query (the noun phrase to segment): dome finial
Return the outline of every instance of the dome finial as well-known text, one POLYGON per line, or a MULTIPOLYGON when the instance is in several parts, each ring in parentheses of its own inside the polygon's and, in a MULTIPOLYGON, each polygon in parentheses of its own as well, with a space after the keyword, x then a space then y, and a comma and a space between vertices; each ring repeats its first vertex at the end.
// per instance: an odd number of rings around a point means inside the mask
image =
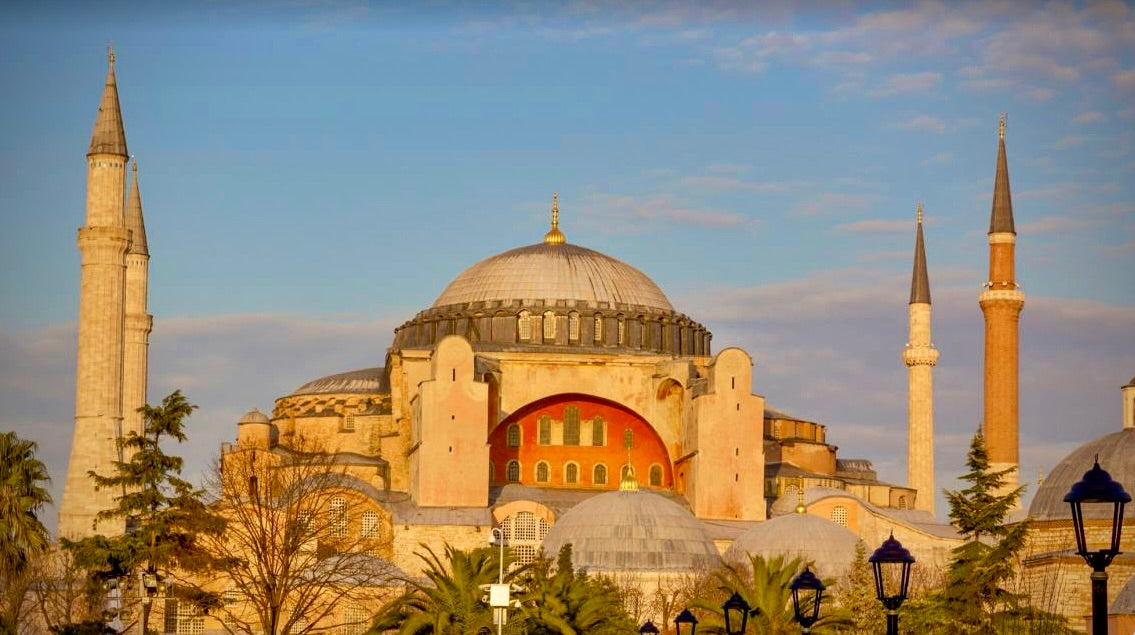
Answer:
POLYGON ((806 513, 806 507, 804 503, 804 481, 802 476, 798 480, 799 484, 797 490, 797 505, 795 509, 795 513, 802 514, 806 513))
POLYGON ((621 491, 637 491, 639 487, 634 468, 630 458, 630 454, 628 451, 628 460, 621 477, 620 488, 621 491))
POLYGON ((1000 113, 999 118, 999 140, 1004 140, 1005 136, 1006 113, 1000 113))
POLYGON ((559 211, 558 206, 558 193, 553 192, 551 229, 545 234, 544 241, 547 244, 562 244, 566 242, 566 238, 562 232, 558 228, 559 211))
POLYGON ((108 54, 108 59, 109 65, 113 67, 116 58, 114 52, 112 43, 108 42, 107 48, 108 54))
POLYGON ((924 214, 923 204, 920 200, 916 207, 916 212, 917 222, 920 226, 923 222, 924 214))

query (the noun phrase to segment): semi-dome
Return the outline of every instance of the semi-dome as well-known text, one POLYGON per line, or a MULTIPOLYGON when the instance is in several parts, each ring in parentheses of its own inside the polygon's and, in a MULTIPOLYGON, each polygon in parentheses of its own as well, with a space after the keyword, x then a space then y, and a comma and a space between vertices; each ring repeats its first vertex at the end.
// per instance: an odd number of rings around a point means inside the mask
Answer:
POLYGON ((471 266, 450 282, 433 304, 434 308, 480 302, 507 303, 540 300, 552 303, 563 300, 574 301, 579 306, 611 308, 637 306, 673 312, 672 305, 658 286, 643 272, 623 262, 594 250, 566 243, 543 242, 507 251, 487 258, 471 266))
POLYGON ((545 552, 555 555, 564 544, 571 544, 573 562, 577 567, 595 571, 658 571, 685 572, 714 566, 720 560, 716 549, 701 523, 692 513, 674 501, 653 492, 620 490, 604 493, 585 500, 564 513, 551 529, 542 544, 545 552))
MULTIPOLYGON (((1127 428, 1090 441, 1071 452, 1055 467, 1038 489, 1029 509, 1029 515, 1036 520, 1071 520, 1070 504, 1064 502, 1064 497, 1092 466, 1097 456, 1101 467, 1109 473, 1112 479, 1120 483, 1129 494, 1135 492, 1135 428, 1127 428)), ((1083 512, 1085 518, 1098 519, 1110 519, 1111 510, 1099 505, 1084 505, 1083 512)))
POLYGON ((386 375, 383 367, 373 367, 330 375, 312 380, 304 384, 291 393, 294 395, 337 393, 378 393, 388 391, 386 383, 386 375))
POLYGON ((859 539, 854 533, 832 521, 806 513, 793 513, 769 519, 750 529, 737 538, 725 553, 725 560, 733 562, 747 562, 748 555, 760 555, 768 559, 779 555, 790 559, 798 556, 809 562, 822 576, 838 576, 848 572, 854 559, 855 549, 859 539))

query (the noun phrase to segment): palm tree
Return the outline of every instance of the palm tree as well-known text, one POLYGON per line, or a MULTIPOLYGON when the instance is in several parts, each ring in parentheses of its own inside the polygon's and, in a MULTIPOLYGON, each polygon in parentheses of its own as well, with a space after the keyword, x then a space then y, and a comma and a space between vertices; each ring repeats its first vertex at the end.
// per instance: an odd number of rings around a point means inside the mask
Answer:
POLYGON ((0 433, 0 576, 7 579, 23 572, 31 555, 46 550, 50 542, 48 531, 39 518, 43 506, 52 502, 51 497, 44 485, 49 481, 46 466, 34 456, 38 446, 35 442, 21 439, 13 432, 0 433))
POLYGON ((541 557, 517 577, 523 590, 519 596, 521 619, 525 632, 534 635, 575 635, 583 633, 590 635, 633 632, 637 629, 623 609, 616 586, 606 578, 593 578, 584 573, 575 572, 571 560, 571 544, 562 547, 554 566, 549 558, 541 557))
POLYGON ((492 615, 488 605, 482 599, 481 585, 497 582, 498 572, 497 557, 492 549, 485 548, 463 551, 446 544, 444 550, 444 562, 432 549, 423 544, 425 552, 416 554, 426 563, 425 579, 404 579, 410 588, 408 592, 383 606, 369 632, 395 631, 400 635, 476 635, 484 629, 491 629, 492 615))
MULTIPOLYGON (((790 584, 795 577, 804 567, 805 563, 799 556, 787 561, 784 556, 777 556, 767 560, 762 555, 750 555, 750 566, 731 564, 711 573, 721 592, 721 597, 710 600, 696 600, 692 605, 706 614, 706 618, 698 625, 699 632, 724 634, 724 619, 721 605, 727 597, 735 592, 741 595, 755 611, 748 628, 752 632, 770 635, 787 635, 799 633, 801 628, 795 623, 790 584)), ((821 618, 811 629, 816 634, 840 632, 848 625, 846 616, 841 612, 833 612, 828 601, 830 596, 824 595, 828 609, 821 613, 821 618)))

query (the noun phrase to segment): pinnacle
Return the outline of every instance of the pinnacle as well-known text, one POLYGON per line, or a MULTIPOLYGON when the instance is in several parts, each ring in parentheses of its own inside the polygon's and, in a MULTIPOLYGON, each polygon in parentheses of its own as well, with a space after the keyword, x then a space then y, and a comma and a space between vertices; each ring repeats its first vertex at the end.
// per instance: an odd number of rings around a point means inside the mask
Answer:
POLYGON ((114 55, 112 51, 109 55, 108 68, 105 85, 93 130, 88 155, 97 154, 112 154, 127 157, 128 155, 114 69, 114 55))

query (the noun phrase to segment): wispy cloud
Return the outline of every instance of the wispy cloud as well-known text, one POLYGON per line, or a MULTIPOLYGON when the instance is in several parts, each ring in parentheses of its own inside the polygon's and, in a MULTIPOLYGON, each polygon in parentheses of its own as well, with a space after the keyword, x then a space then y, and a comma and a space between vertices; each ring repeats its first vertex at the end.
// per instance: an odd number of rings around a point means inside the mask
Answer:
POLYGON ((586 211, 581 219, 596 231, 637 234, 670 229, 676 225, 693 225, 701 227, 720 228, 740 227, 754 222, 743 214, 687 205, 678 202, 666 195, 639 196, 603 193, 590 193, 585 196, 583 207, 586 211))
POLYGON ((921 161, 921 165, 925 166, 934 165, 943 165, 952 162, 954 157, 951 152, 939 152, 921 161))
POLYGON ((748 181, 736 178, 717 176, 692 176, 682 178, 677 181, 678 186, 693 188, 700 188, 714 190, 739 190, 762 193, 786 192, 800 188, 808 184, 800 181, 783 181, 761 182, 748 181))
POLYGON ((913 225, 909 220, 895 220, 865 219, 858 221, 834 226, 833 230, 838 232, 853 233, 888 233, 902 231, 910 231, 913 225))
POLYGON ((891 124, 889 127, 901 129, 926 131, 939 133, 943 133, 946 129, 946 124, 939 118, 927 115, 919 115, 909 119, 891 124))
POLYGON ((1086 111, 1076 115, 1072 120, 1072 124, 1082 124, 1097 123, 1106 121, 1107 117, 1104 113, 1096 111, 1086 111))
POLYGON ((1080 135, 1067 135, 1055 142, 1054 147, 1063 149, 1066 148, 1078 146, 1083 144, 1086 138, 1080 135))
POLYGON ((811 216, 825 214, 835 211, 842 211, 862 209, 869 206, 878 200, 878 196, 873 194, 853 193, 840 193, 831 192, 814 194, 804 199, 791 208, 791 214, 797 216, 811 216))
POLYGON ((1111 75, 1111 80, 1114 85, 1121 90, 1126 91, 1135 91, 1135 68, 1118 71, 1111 75))
POLYGON ((927 71, 923 72, 894 74, 885 79, 882 85, 867 92, 871 95, 877 97, 908 93, 918 93, 931 91, 940 85, 943 77, 941 73, 937 72, 927 71))

